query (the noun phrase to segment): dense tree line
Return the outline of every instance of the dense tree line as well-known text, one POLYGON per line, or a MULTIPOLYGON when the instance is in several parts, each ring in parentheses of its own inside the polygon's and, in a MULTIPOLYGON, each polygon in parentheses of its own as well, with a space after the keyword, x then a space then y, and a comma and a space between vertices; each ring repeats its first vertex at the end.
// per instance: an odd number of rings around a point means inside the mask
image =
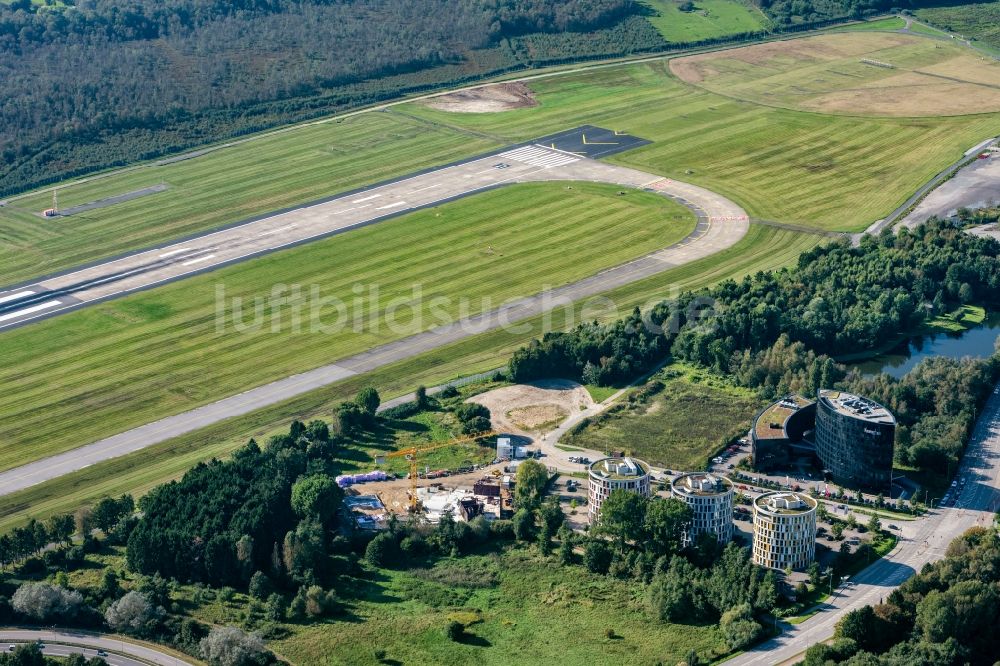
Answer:
POLYGON ((0 192, 12 192, 55 176, 167 153, 179 148, 374 101, 425 85, 437 85, 547 60, 621 53, 663 46, 662 39, 647 21, 629 21, 639 10, 634 0, 376 0, 83 0, 60 9, 19 1, 0 5, 0 123, 0 192), (591 37, 627 25, 618 42, 591 37), (580 49, 572 37, 558 42, 544 37, 581 34, 580 49), (544 45, 543 53, 527 53, 523 46, 544 45), (535 38, 516 47, 509 40, 535 38))
POLYGON ((1000 644, 995 628, 1000 618, 1000 540, 995 529, 973 528, 950 545, 945 559, 925 566, 921 572, 890 593, 882 603, 851 611, 838 624, 835 641, 831 645, 819 644, 809 649, 804 662, 806 666, 821 666, 831 663, 848 664, 852 666, 915 666, 986 665, 995 663, 1000 644))
POLYGON ((273 575, 307 579, 322 574, 315 569, 322 564, 330 539, 328 528, 335 525, 342 492, 330 476, 321 471, 327 460, 324 454, 328 442, 311 438, 311 432, 303 427, 293 434, 273 438, 263 450, 253 441, 237 451, 231 460, 198 464, 180 480, 157 488, 142 500, 143 518, 128 539, 128 564, 134 571, 190 581, 201 581, 219 585, 246 585, 255 571, 268 571, 273 575))
POLYGON ((928 319, 968 303, 995 304, 1000 290, 1000 242, 967 235, 944 221, 931 221, 915 230, 864 238, 859 248, 844 240, 802 253, 796 268, 756 274, 738 281, 730 280, 698 294, 684 293, 676 303, 660 303, 647 316, 637 312, 611 324, 585 323, 566 333, 551 333, 516 351, 510 365, 514 380, 540 377, 565 376, 605 385, 631 379, 664 359, 668 351, 673 357, 735 375, 750 387, 771 386, 780 394, 793 379, 813 387, 841 379, 829 356, 870 351, 918 327, 928 319), (704 305, 712 305, 710 316, 699 316, 704 305))
POLYGON ((780 24, 809 23, 835 18, 851 18, 858 19, 875 14, 881 14, 895 11, 947 4, 939 0, 926 1, 920 0, 760 0, 760 6, 762 10, 780 24))
POLYGON ((665 303, 655 307, 648 315, 643 315, 637 307, 629 317, 609 324, 585 323, 568 332, 551 332, 515 351, 509 365, 512 381, 522 382, 543 377, 570 377, 594 384, 610 385, 629 380, 649 369, 667 354, 679 323, 680 310, 665 303))

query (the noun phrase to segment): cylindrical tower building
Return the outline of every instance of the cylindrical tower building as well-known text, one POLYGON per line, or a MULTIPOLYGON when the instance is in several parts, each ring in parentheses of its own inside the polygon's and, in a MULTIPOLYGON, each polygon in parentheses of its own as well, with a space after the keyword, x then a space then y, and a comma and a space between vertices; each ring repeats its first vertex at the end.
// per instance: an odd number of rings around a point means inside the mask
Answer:
POLYGON ((649 497, 651 493, 650 482, 650 469, 648 464, 639 460, 628 457, 614 457, 598 460, 589 466, 589 501, 588 512, 591 524, 595 524, 599 514, 601 505, 613 490, 620 489, 637 493, 645 497, 649 497))
POLYGON ((721 544, 727 543, 732 539, 734 490, 733 484, 728 478, 708 473, 701 472, 684 474, 671 481, 671 492, 672 496, 685 502, 692 509, 692 521, 685 532, 685 543, 693 543, 702 533, 713 533, 721 544))
POLYGON ((806 568, 815 558, 816 520, 817 501, 805 494, 794 492, 770 492, 757 497, 753 504, 753 561, 763 567, 782 570, 787 568, 798 569, 806 568))

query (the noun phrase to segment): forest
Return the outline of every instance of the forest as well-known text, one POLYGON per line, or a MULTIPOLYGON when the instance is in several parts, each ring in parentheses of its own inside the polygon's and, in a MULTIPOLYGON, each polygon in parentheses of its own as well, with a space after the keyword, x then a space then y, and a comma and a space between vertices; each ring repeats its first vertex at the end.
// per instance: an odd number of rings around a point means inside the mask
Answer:
POLYGON ((656 30, 638 14, 642 8, 632 0, 237 0, 79 0, 60 8, 18 0, 0 6, 0 195, 86 171, 150 158, 209 142, 377 101, 404 93, 553 61, 654 50, 665 45, 656 30))
POLYGON ((819 644, 808 649, 804 666, 822 666, 833 663, 855 666, 946 666, 968 664, 975 666, 995 663, 1000 644, 995 628, 1000 616, 1000 541, 995 528, 973 528, 950 544, 945 559, 925 566, 923 570, 891 592, 882 603, 851 611, 838 623, 835 640, 829 644, 819 644))
POLYGON ((794 392, 812 394, 820 387, 838 386, 873 398, 893 410, 899 422, 896 453, 898 462, 942 474, 960 457, 977 411, 1000 376, 1000 355, 984 360, 927 359, 900 381, 884 375, 869 380, 837 363, 832 357, 871 351, 967 303, 996 307, 1000 284, 1000 242, 968 235, 948 222, 933 220, 915 230, 864 238, 858 248, 838 241, 802 254, 796 268, 770 273, 760 273, 701 292, 682 294, 675 302, 659 304, 648 313, 634 312, 629 318, 608 324, 588 323, 567 332, 550 333, 513 353, 509 371, 516 382, 545 377, 570 377, 590 384, 623 385, 670 358, 708 368, 772 398, 794 392))

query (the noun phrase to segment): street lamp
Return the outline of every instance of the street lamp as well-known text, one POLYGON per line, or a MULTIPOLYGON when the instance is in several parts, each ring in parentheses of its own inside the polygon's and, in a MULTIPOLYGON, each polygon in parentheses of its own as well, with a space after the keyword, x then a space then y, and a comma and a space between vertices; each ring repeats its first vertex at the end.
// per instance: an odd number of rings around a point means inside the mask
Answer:
POLYGON ((834 595, 833 594, 833 573, 834 571, 832 567, 828 567, 823 573, 828 576, 829 580, 830 588, 830 596, 834 595))

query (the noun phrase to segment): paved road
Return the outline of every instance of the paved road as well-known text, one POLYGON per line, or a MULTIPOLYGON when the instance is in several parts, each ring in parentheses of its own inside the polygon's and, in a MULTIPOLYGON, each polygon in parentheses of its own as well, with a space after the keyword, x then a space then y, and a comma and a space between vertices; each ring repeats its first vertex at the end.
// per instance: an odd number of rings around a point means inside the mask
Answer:
MULTIPOLYGON (((864 233, 875 235, 896 224, 904 213, 938 187, 970 160, 972 155, 996 140, 996 136, 987 139, 966 151, 963 156, 937 174, 920 188, 902 204, 889 214, 886 218, 876 221, 866 229, 864 233)), ((863 234, 854 234, 853 238, 855 245, 863 234)), ((907 216, 906 220, 910 220, 912 216, 907 216)))
POLYGON ((0 629, 0 645, 3 651, 9 651, 9 646, 35 642, 40 640, 44 643, 43 653, 50 656, 66 656, 83 653, 88 659, 97 656, 97 650, 104 650, 108 655, 101 657, 112 666, 147 666, 151 664, 159 666, 190 666, 191 662, 143 645, 120 640, 108 635, 74 630, 50 630, 0 629))
POLYGON ((845 612, 866 605, 879 603, 897 586, 920 570, 924 564, 943 558, 948 544, 968 529, 976 525, 989 526, 1000 501, 1000 385, 995 390, 977 423, 958 475, 960 487, 952 506, 941 508, 925 519, 901 524, 902 539, 891 554, 857 575, 848 587, 842 587, 820 613, 798 625, 784 625, 783 634, 726 662, 735 665, 762 665, 778 664, 794 659, 812 645, 832 637, 836 624, 845 612))
MULTIPOLYGON (((470 336, 513 324, 711 255, 735 245, 750 229, 746 212, 730 200, 698 186, 654 176, 647 173, 583 158, 544 167, 536 163, 566 155, 542 147, 532 147, 534 152, 494 156, 487 167, 490 179, 495 171, 517 170, 519 181, 584 180, 614 183, 626 187, 647 189, 665 195, 691 208, 698 216, 697 228, 688 237, 669 247, 579 281, 538 294, 509 302, 497 309, 377 347, 351 357, 238 394, 30 464, 0 473, 0 495, 10 494, 106 460, 137 451, 228 418, 239 416, 358 374, 422 354, 470 336), (501 161, 512 165, 505 169, 494 169, 492 165, 501 161)), ((488 174, 473 172, 467 165, 461 172, 477 182, 488 174)), ((396 199, 384 191, 382 201, 392 202, 409 192, 396 192, 396 199)))

